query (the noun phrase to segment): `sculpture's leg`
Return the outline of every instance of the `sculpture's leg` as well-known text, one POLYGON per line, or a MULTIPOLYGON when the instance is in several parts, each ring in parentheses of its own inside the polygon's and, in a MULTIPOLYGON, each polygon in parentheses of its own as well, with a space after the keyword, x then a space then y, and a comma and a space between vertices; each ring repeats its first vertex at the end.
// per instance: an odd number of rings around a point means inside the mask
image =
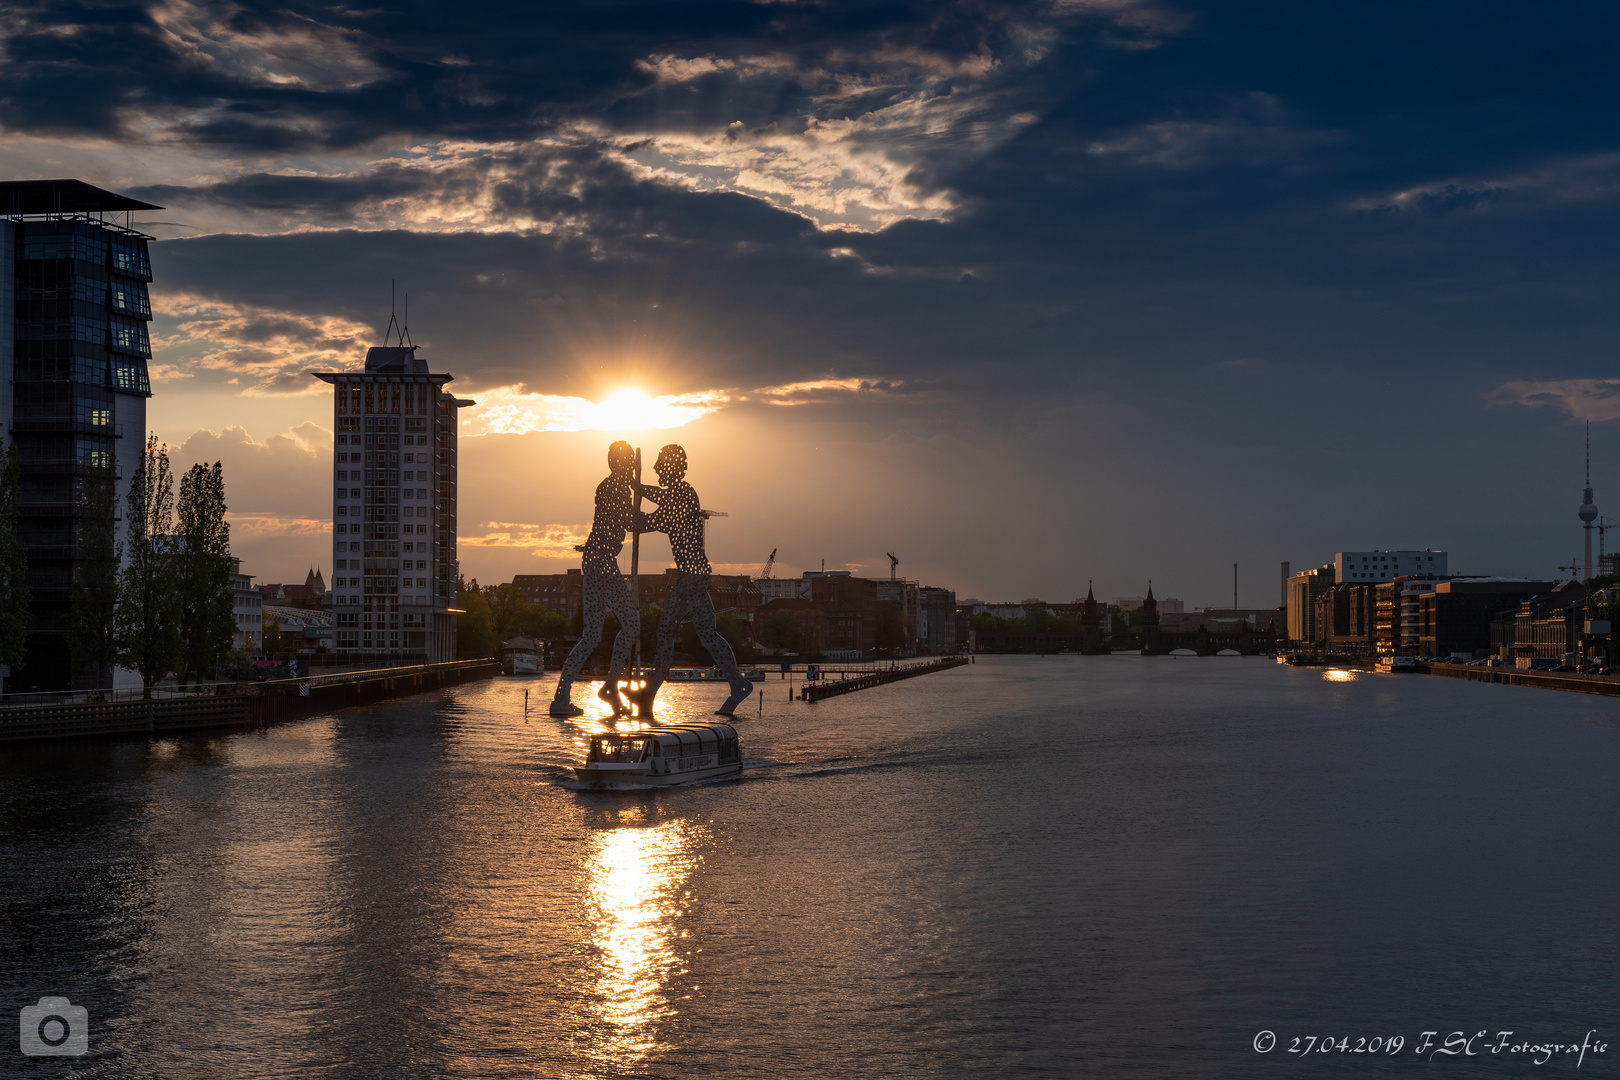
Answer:
POLYGON ((609 673, 599 696, 613 704, 616 716, 626 709, 619 693, 619 683, 639 634, 639 610, 622 577, 615 575, 615 580, 607 583, 605 589, 607 605, 618 619, 620 625, 614 640, 609 673))
POLYGON ((686 617, 690 609, 688 590, 684 587, 682 575, 678 575, 677 583, 671 590, 667 606, 660 616, 656 654, 656 668, 650 676, 642 697, 643 708, 650 713, 657 694, 668 677, 669 671, 672 665, 675 640, 680 624, 686 617))
POLYGON ((596 578, 587 575, 583 582, 582 606, 583 610, 582 636, 565 661, 550 712, 552 716, 578 716, 583 711, 571 703, 571 687, 600 641, 605 617, 604 607, 596 578))
POLYGON ((720 715, 731 716, 740 705, 753 694, 753 684, 740 673, 730 643, 718 632, 716 616, 706 582, 704 580, 701 599, 696 603, 693 614, 694 627, 700 640, 731 687, 731 694, 716 712, 720 715))

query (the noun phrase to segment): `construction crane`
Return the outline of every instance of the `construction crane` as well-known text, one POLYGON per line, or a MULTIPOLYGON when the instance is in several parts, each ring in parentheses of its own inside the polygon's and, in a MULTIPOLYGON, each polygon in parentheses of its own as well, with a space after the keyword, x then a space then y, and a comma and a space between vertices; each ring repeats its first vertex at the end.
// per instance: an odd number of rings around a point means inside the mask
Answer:
POLYGON ((763 566, 759 574, 760 580, 768 580, 772 579, 772 573, 776 558, 778 549, 773 548, 767 561, 763 566))
POLYGON ((891 551, 886 554, 890 562, 890 581, 896 580, 897 574, 897 568, 899 564, 899 560, 896 554, 891 551))

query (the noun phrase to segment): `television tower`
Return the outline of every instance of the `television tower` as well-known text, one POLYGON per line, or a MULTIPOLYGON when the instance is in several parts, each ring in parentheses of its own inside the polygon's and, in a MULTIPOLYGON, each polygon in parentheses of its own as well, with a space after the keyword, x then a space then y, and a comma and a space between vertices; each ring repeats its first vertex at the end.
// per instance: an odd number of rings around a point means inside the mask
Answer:
POLYGON ((1578 515, 1583 524, 1585 538, 1584 555, 1584 577, 1592 577, 1595 572, 1592 563, 1592 536, 1593 522, 1599 515, 1599 509, 1594 505, 1590 476, 1590 421, 1586 425, 1586 482, 1583 495, 1583 502, 1578 511, 1578 515))

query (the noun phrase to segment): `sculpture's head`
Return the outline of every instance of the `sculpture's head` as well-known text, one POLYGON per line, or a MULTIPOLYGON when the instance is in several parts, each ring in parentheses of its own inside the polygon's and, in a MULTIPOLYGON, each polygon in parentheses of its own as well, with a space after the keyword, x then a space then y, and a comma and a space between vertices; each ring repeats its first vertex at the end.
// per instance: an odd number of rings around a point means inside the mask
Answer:
POLYGON ((675 444, 668 444, 661 449, 654 467, 661 483, 672 483, 683 479, 687 468, 687 458, 683 447, 675 444))
POLYGON ((618 474, 630 473, 634 470, 636 457, 634 448, 627 441, 619 440, 611 444, 608 451, 608 462, 611 473, 618 474))

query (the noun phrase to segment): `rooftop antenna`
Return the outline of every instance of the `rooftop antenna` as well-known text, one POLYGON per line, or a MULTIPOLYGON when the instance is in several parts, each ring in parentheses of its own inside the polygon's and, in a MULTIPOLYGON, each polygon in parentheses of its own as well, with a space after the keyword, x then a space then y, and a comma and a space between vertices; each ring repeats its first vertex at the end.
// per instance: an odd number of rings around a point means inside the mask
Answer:
MULTIPOLYGON (((396 282, 391 278, 390 289, 390 319, 388 327, 385 331, 384 346, 388 345, 393 334, 401 333, 395 314, 396 308, 396 282)), ((399 342, 403 345, 403 337, 399 342)))
POLYGON ((404 300, 404 317, 401 327, 400 338, 401 346, 407 346, 415 349, 414 343, 411 340, 408 331, 408 311, 409 297, 406 293, 404 300))
POLYGON ((890 581, 896 581, 897 567, 899 563, 898 557, 891 551, 886 554, 891 564, 890 571, 890 581))

